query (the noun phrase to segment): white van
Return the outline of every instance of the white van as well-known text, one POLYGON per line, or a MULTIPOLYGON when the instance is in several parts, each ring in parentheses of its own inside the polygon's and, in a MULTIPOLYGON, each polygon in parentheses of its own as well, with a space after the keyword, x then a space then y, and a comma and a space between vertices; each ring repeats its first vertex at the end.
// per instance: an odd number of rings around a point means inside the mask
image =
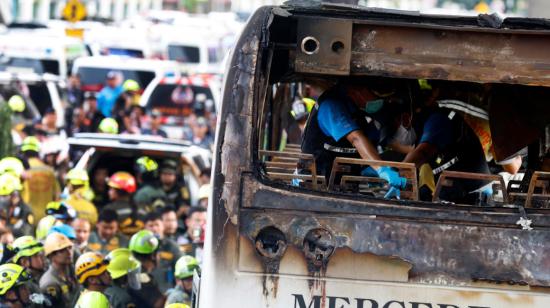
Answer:
POLYGON ((151 56, 152 52, 146 38, 142 33, 135 29, 106 26, 93 28, 86 32, 84 36, 85 43, 94 51, 94 55, 110 55, 125 56, 139 58, 148 58, 151 56))
POLYGON ((34 30, 32 31, 10 31, 0 36, 0 70, 12 72, 20 72, 42 74, 48 73, 59 76, 62 78, 67 78, 73 62, 76 58, 88 55, 84 44, 79 40, 75 38, 60 35, 50 30, 34 30))
POLYGON ((174 139, 184 139, 184 128, 186 115, 184 109, 184 105, 194 106, 197 101, 204 100, 205 108, 215 112, 218 110, 218 102, 220 99, 220 84, 216 77, 208 75, 192 75, 194 76, 172 77, 158 77, 153 80, 145 90, 140 100, 140 105, 145 108, 147 112, 154 110, 160 111, 163 123, 162 127, 166 132, 169 138, 174 139), (183 101, 184 95, 187 102, 183 101))
POLYGON ((57 127, 63 126, 65 117, 65 111, 64 96, 66 84, 59 76, 48 74, 39 75, 34 73, 22 73, 0 72, 0 87, 9 86, 15 88, 24 98, 27 103, 35 106, 40 115, 43 116, 44 112, 50 108, 54 109, 57 115, 57 127))
POLYGON ((156 77, 169 76, 180 76, 177 63, 171 61, 151 60, 142 59, 120 56, 97 56, 95 57, 85 57, 77 59, 74 63, 73 68, 73 74, 79 75, 82 85, 82 90, 96 92, 100 91, 104 85, 107 73, 114 70, 122 73, 125 79, 133 79, 139 83, 141 89, 145 89, 150 82, 156 77))
POLYGON ((223 72, 222 61, 228 49, 224 48, 221 39, 214 36, 205 35, 208 39, 201 36, 193 36, 167 35, 164 42, 165 58, 169 60, 178 62, 183 72, 191 74, 201 73, 220 74, 223 72))

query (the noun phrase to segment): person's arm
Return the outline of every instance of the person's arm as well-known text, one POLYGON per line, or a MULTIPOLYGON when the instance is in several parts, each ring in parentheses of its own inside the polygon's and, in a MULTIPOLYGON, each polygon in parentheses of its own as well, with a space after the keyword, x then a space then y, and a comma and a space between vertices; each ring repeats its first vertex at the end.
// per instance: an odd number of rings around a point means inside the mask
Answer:
POLYGON ((406 156, 403 162, 408 163, 415 163, 416 168, 420 168, 420 166, 426 163, 436 155, 437 151, 437 146, 427 143, 421 143, 411 152, 406 156))
MULTIPOLYGON (((382 160, 377 151, 376 147, 372 143, 365 135, 361 130, 355 130, 348 134, 346 138, 357 150, 361 157, 361 158, 369 160, 382 160)), ((377 166, 372 167, 377 170, 381 167, 377 166)))

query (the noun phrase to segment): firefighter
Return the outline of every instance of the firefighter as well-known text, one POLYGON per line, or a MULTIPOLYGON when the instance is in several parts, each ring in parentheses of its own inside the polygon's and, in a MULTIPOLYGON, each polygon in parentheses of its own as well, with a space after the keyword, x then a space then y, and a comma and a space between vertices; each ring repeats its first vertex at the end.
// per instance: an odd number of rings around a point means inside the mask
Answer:
POLYGON ((0 175, 0 214, 5 218, 15 237, 19 237, 28 234, 32 234, 34 230, 33 231, 34 216, 29 206, 22 201, 20 193, 22 186, 19 178, 10 172, 0 175))
POLYGON ((77 212, 65 201, 52 201, 47 204, 45 213, 52 216, 59 222, 65 224, 70 225, 77 216, 77 212))
POLYGON ((45 270, 46 263, 43 245, 31 236, 27 235, 18 238, 13 242, 12 247, 15 254, 12 259, 13 262, 27 269, 32 276, 31 282, 35 290, 39 290, 38 283, 45 270))
POLYGON ((67 237, 60 233, 54 232, 47 236, 44 245, 45 254, 50 262, 50 266, 46 272, 40 279, 40 288, 49 298, 55 307, 70 307, 78 293, 77 283, 72 272, 73 248, 73 243, 67 237))
POLYGON ((144 225, 142 219, 146 212, 139 210, 133 201, 132 195, 136 190, 137 187, 135 179, 129 172, 120 171, 113 174, 108 180, 109 192, 109 198, 112 202, 105 206, 104 210, 110 209, 117 212, 120 229, 124 234, 129 235, 133 234, 139 230, 143 229, 144 225))
POLYGON ((99 292, 95 291, 91 291, 89 292, 85 292, 79 299, 79 300, 74 307, 77 308, 109 308, 111 307, 108 300, 106 296, 99 292))
POLYGON ((21 150, 30 167, 26 172, 26 178, 23 185, 23 189, 22 198, 31 208, 36 219, 41 219, 44 215, 44 211, 48 203, 58 199, 60 192, 60 187, 53 169, 40 160, 39 156, 41 145, 40 141, 35 136, 29 136, 24 139, 21 145, 21 150))
POLYGON ((91 224, 96 225, 98 213, 96 208, 92 202, 94 198, 94 194, 89 185, 89 178, 88 174, 84 169, 70 169, 65 178, 67 187, 70 194, 66 201, 76 210, 79 218, 87 219, 91 224))
POLYGON ((200 271, 199 263, 194 257, 190 256, 181 256, 177 261, 175 268, 174 274, 176 278, 176 286, 170 289, 166 292, 167 298, 166 304, 179 303, 191 304, 191 299, 192 291, 194 270, 200 271))
POLYGON ((85 289, 81 294, 77 302, 81 302, 85 296, 85 294, 91 291, 95 291, 103 293, 112 283, 112 280, 107 268, 109 262, 100 254, 96 252, 86 252, 79 257, 75 265, 75 271, 78 281, 85 289))
POLYGON ((156 183, 158 176, 158 165, 156 161, 146 156, 144 156, 137 159, 134 168, 136 172, 137 176, 137 181, 140 187, 139 188, 134 196, 134 199, 137 205, 143 208, 152 204, 155 200, 164 198, 165 194, 161 190, 156 187, 156 183))
POLYGON ((140 276, 141 289, 138 293, 134 290, 130 290, 130 294, 135 297, 138 305, 138 307, 161 307, 165 300, 165 296, 161 293, 157 282, 151 274, 157 266, 157 253, 159 246, 159 241, 151 231, 147 230, 141 230, 132 236, 129 244, 129 248, 133 255, 141 264, 142 273, 140 276))
POLYGON ((140 281, 141 263, 134 258, 130 250, 126 248, 119 248, 109 253, 106 258, 109 262, 107 269, 111 276, 113 281, 112 285, 105 290, 105 293, 109 298, 112 308, 135 308, 136 306, 135 301, 129 293, 128 289, 139 291, 141 287, 140 281))
POLYGON ((40 294, 31 293, 27 283, 31 278, 30 274, 21 266, 16 264, 7 263, 7 264, 0 265, 0 302, 2 307, 18 308, 29 307, 37 307, 50 306, 46 298, 40 294))

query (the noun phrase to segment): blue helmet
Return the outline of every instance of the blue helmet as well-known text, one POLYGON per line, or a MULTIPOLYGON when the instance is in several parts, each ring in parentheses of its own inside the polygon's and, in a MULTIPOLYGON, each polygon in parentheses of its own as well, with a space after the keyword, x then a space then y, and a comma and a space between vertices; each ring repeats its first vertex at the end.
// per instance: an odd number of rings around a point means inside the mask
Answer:
POLYGON ((62 225, 57 225, 52 227, 48 233, 48 235, 55 232, 60 233, 64 235, 71 240, 77 239, 76 238, 76 234, 74 230, 71 226, 64 224, 60 224, 62 225))

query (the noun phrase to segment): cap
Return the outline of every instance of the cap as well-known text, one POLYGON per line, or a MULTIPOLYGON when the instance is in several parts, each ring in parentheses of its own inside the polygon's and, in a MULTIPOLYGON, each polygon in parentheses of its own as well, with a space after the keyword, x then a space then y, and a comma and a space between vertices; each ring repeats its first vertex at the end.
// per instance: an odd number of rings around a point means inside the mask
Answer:
POLYGON ((118 76, 118 72, 114 71, 109 71, 106 76, 107 79, 113 79, 117 77, 118 76))
POLYGON ((95 93, 91 92, 85 92, 84 97, 86 99, 94 99, 94 100, 98 98, 96 96, 95 93))
POLYGON ((161 172, 167 172, 176 173, 177 167, 177 163, 175 160, 169 159, 167 159, 163 161, 161 165, 161 172))

